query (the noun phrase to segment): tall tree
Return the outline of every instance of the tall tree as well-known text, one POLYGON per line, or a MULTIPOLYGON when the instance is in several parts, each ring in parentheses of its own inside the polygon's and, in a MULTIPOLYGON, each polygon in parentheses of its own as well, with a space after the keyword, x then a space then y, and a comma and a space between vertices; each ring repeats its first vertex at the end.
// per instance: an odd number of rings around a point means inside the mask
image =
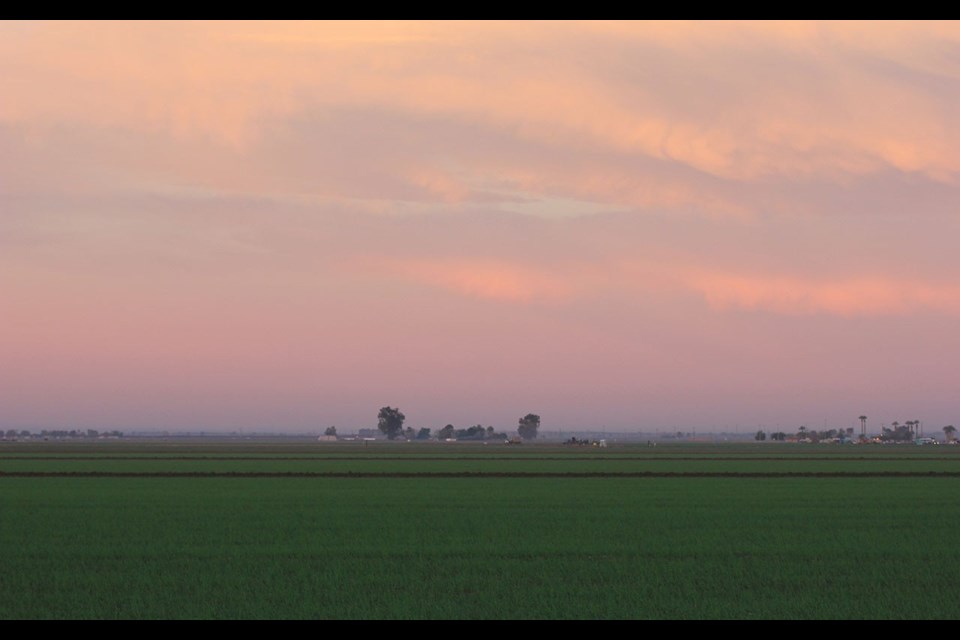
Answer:
POLYGON ((438 431, 437 438, 440 440, 444 440, 449 439, 454 437, 455 433, 455 427, 451 424, 447 424, 442 428, 438 431))
POLYGON ((953 425, 948 425, 943 427, 943 429, 947 442, 952 442, 955 438, 955 434, 957 430, 953 425))
POLYGON ((388 437, 388 439, 392 440, 399 436, 403 431, 404 414, 397 408, 392 408, 387 406, 380 409, 378 416, 378 429, 388 437))
POLYGON ((540 416, 535 414, 528 414, 519 420, 518 431, 519 436, 524 439, 535 439, 540 425, 540 416))

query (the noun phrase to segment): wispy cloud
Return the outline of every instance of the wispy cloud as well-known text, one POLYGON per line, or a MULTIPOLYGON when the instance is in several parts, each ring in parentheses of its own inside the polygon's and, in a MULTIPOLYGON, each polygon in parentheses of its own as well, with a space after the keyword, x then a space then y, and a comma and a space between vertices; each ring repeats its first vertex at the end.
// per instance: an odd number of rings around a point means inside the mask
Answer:
POLYGON ((960 287, 927 282, 865 277, 831 280, 763 275, 740 275, 725 273, 693 272, 686 277, 687 285, 699 292, 712 307, 719 309, 736 308, 794 315, 825 314, 844 316, 873 315, 911 315, 933 311, 956 315, 960 314, 960 287))
MULTIPOLYGON (((796 406, 792 388, 814 391, 840 416, 848 397, 884 402, 892 389, 948 415, 955 395, 938 376, 960 352, 953 325, 960 310, 958 184, 960 172, 960 23, 952 21, 420 21, 168 22, 0 21, 0 294, 7 319, 0 342, 0 383, 18 398, 69 397, 55 414, 90 420, 109 414, 110 388, 131 390, 115 421, 160 413, 150 385, 169 389, 171 402, 221 424, 275 411, 302 425, 319 421, 318 388, 347 424, 354 409, 390 392, 444 410, 460 409, 483 387, 486 406, 535 398, 572 414, 627 425, 640 397, 656 419, 668 420, 680 404, 689 420, 712 421, 715 406, 733 421, 754 388, 765 389, 767 412, 796 406), (895 356, 930 374, 910 380, 883 362, 895 356), (822 375, 824 366, 846 371, 844 395, 822 375), (771 383, 785 359, 806 364, 771 383), (848 362, 872 362, 869 375, 852 376, 848 362), (249 399, 243 412, 230 410, 229 397, 249 399), (205 389, 224 402, 200 401, 205 389)), ((0 407, 0 425, 29 419, 34 400, 0 407)))

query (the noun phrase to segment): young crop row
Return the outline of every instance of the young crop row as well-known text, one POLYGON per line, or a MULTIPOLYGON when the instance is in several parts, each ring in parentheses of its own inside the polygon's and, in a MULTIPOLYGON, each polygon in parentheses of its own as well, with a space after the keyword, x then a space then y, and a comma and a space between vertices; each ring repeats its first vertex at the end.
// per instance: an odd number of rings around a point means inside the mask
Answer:
POLYGON ((960 517, 955 498, 956 478, 513 478, 491 477, 461 478, 30 478, 2 477, 0 487, 0 619, 68 618, 469 619, 648 619, 957 618, 960 608, 948 594, 956 582, 959 553, 953 539, 960 517))

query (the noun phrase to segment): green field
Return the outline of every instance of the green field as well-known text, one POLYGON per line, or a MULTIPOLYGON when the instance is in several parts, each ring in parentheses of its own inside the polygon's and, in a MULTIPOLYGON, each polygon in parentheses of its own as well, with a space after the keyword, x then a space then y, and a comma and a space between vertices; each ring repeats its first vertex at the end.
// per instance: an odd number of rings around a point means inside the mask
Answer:
POLYGON ((960 578, 960 552, 954 536, 960 528, 960 448, 805 445, 692 445, 591 448, 376 443, 372 446, 308 443, 178 444, 117 442, 69 445, 50 443, 4 443, 0 456, 0 619, 255 619, 955 619, 960 613, 952 590, 960 578))

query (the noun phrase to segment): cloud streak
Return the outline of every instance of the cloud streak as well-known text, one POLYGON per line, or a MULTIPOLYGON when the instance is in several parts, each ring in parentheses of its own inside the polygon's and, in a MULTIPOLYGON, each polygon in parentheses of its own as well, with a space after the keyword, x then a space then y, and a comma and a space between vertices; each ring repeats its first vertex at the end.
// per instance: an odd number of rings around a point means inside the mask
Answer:
POLYGON ((931 311, 945 313, 954 316, 960 313, 960 287, 949 285, 936 285, 920 282, 874 278, 863 278, 829 281, 758 275, 742 275, 703 272, 691 274, 687 279, 688 286, 701 293, 710 305, 719 309, 739 308, 777 313, 802 315, 819 313, 843 316, 864 315, 909 315, 931 311))

